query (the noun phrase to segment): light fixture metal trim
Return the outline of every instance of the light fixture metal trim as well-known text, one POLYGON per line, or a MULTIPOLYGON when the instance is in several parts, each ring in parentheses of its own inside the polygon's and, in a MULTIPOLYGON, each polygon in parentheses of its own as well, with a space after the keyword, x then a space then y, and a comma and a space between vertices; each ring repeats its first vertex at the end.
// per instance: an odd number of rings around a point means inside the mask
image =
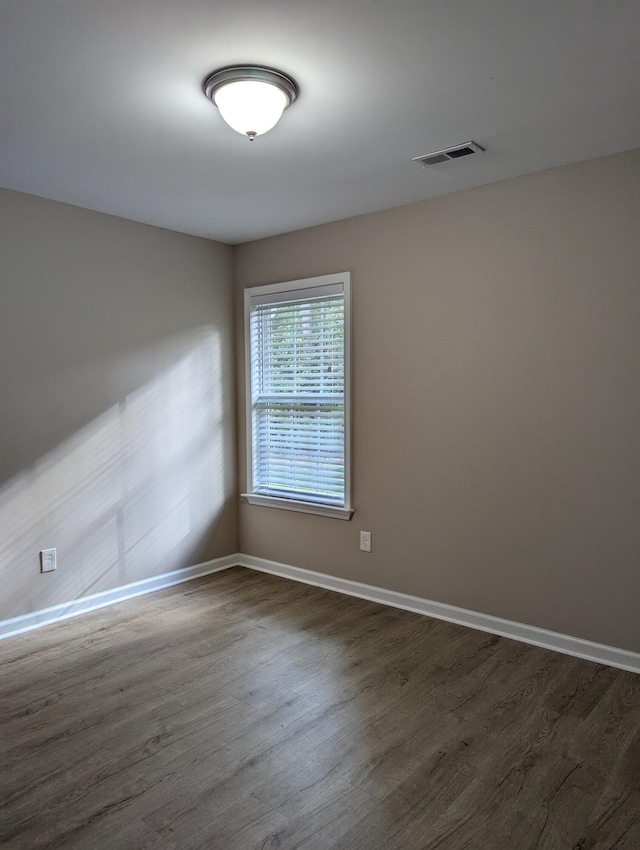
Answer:
POLYGON ((287 108, 295 101, 299 93, 298 85, 292 78, 282 72, 275 69, 259 66, 243 65, 225 67, 215 71, 203 82, 203 90, 206 96, 215 104, 215 93, 223 86, 233 82, 252 81, 267 83, 278 87, 285 95, 288 101, 287 108))

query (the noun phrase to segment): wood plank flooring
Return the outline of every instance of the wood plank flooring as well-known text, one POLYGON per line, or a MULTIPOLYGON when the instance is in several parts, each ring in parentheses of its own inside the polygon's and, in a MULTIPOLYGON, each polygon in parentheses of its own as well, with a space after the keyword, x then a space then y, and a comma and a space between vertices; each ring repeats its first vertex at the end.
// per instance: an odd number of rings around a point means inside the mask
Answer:
POLYGON ((432 850, 628 850, 640 848, 640 676, 256 572, 237 568, 0 642, 2 741, 0 803, 0 845, 7 850, 197 850, 293 850, 432 850))

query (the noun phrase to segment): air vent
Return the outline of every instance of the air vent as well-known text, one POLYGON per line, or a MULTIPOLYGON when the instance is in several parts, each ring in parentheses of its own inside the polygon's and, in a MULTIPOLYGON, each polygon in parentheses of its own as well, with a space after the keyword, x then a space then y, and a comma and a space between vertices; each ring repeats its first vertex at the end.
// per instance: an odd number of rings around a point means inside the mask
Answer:
POLYGON ((465 157, 477 153, 485 151, 481 146, 474 142, 470 141, 465 144, 445 149, 421 156, 413 158, 412 161, 420 163, 424 167, 431 166, 447 162, 450 160, 465 157))

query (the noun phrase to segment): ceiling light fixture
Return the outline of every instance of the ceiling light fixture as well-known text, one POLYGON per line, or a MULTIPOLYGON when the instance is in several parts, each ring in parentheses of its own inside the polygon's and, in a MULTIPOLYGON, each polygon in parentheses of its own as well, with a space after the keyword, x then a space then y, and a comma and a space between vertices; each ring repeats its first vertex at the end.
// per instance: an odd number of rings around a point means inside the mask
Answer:
POLYGON ((255 66, 242 65, 223 68, 212 73, 203 84, 204 93, 218 108, 224 120, 236 131, 248 137, 250 141, 273 128, 280 118, 284 110, 293 103, 298 95, 298 85, 288 76, 277 70, 255 66))

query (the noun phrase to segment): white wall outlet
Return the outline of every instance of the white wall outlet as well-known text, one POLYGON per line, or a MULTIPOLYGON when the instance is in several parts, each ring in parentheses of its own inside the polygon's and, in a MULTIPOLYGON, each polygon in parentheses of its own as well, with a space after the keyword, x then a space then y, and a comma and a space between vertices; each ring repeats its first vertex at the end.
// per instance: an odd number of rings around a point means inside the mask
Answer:
POLYGON ((366 552, 371 552, 372 548, 372 533, 368 531, 360 531, 360 550, 366 552))
POLYGON ((41 571, 42 573, 54 571, 57 569, 57 562, 56 549, 54 548, 42 550, 40 553, 41 563, 41 571))

